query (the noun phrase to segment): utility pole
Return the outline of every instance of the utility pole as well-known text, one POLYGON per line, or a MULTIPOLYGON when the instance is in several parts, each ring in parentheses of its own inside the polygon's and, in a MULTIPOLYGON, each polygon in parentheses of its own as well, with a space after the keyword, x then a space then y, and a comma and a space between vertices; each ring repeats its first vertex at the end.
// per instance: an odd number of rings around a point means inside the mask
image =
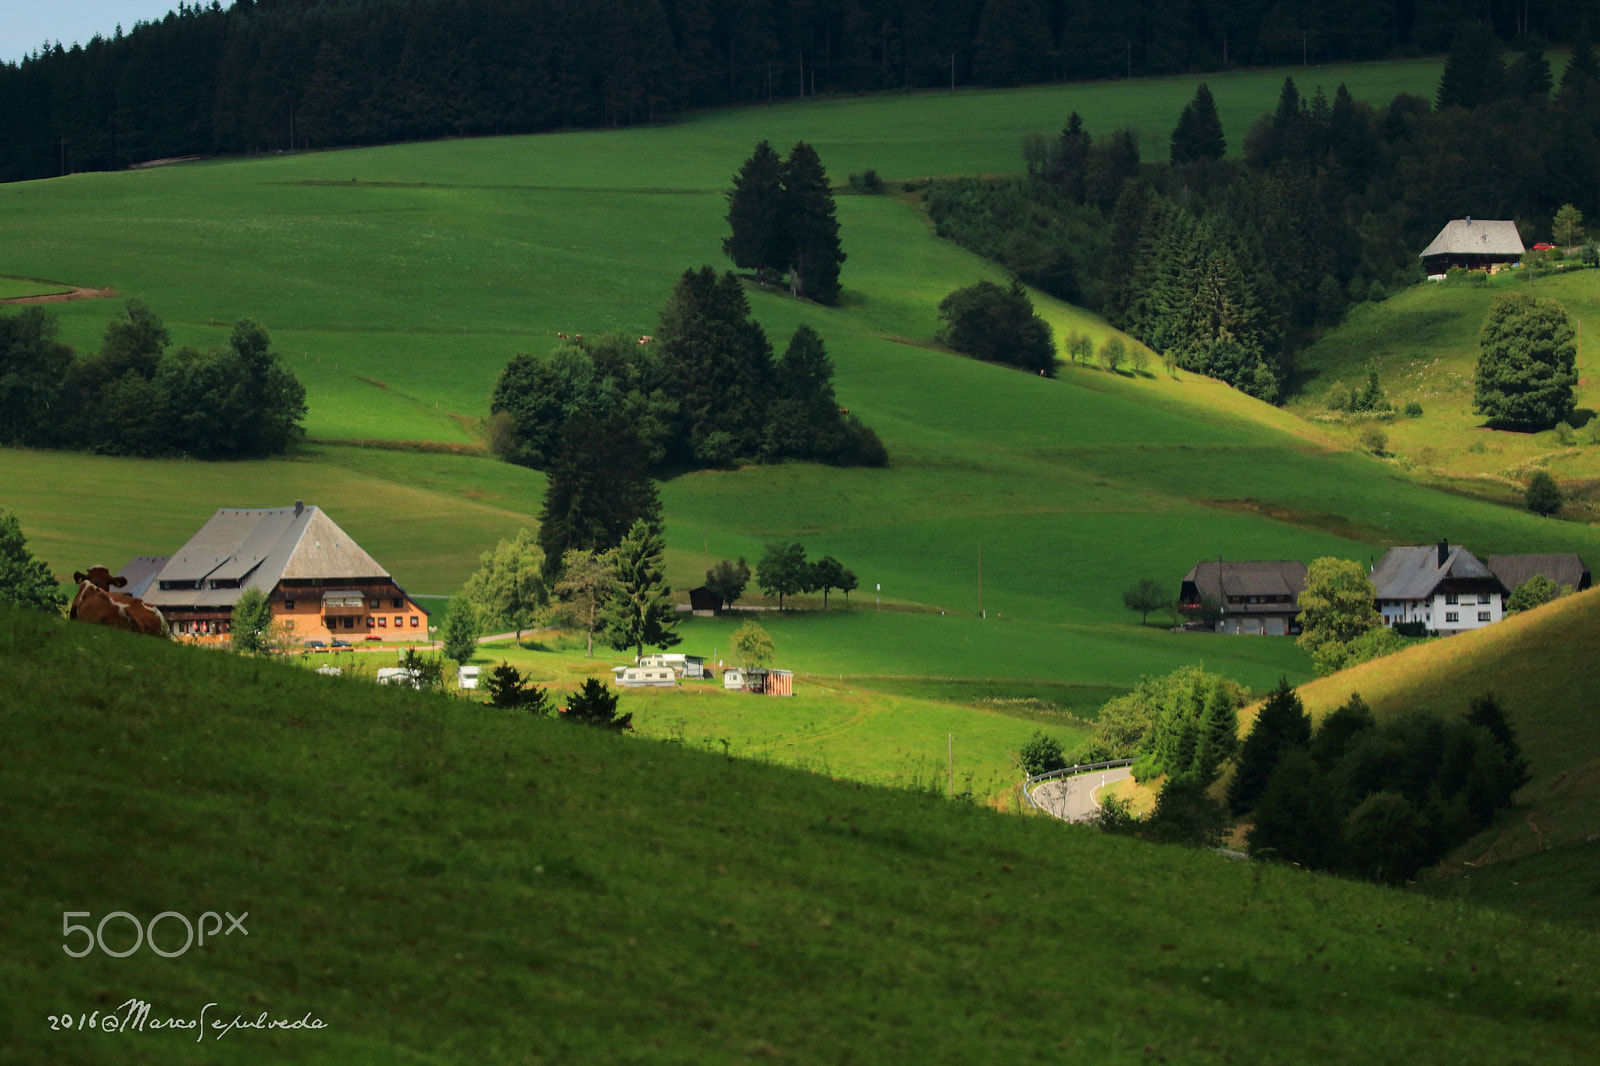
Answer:
POLYGON ((947 734, 948 778, 948 798, 953 799, 953 733, 947 734))
POLYGON ((987 617, 984 615, 983 602, 982 575, 982 564, 981 541, 978 541, 978 604, 980 611, 980 618, 987 617))
POLYGON ((950 62, 950 86, 952 93, 955 89, 956 85, 956 79, 955 62, 956 58, 955 53, 951 53, 950 62))

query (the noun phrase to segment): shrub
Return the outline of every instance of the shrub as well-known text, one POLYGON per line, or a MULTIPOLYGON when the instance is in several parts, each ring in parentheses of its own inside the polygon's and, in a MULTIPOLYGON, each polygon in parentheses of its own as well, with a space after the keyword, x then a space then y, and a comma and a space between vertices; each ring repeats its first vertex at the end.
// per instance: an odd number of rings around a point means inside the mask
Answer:
POLYGON ((877 194, 882 192, 885 185, 874 169, 868 169, 859 174, 849 174, 848 183, 853 190, 870 194, 877 194))
POLYGON ((1352 395, 1350 389, 1342 382, 1337 382, 1328 389, 1326 396, 1326 404, 1329 410, 1336 411, 1344 411, 1350 408, 1352 395))
POLYGON ((1387 454, 1388 444, 1387 434, 1376 425, 1368 425, 1361 431, 1360 440, 1362 447, 1376 456, 1383 456, 1387 454))
POLYGON ((1571 587, 1559 586, 1551 578, 1536 574, 1515 588, 1512 592, 1506 604, 1508 613, 1518 613, 1541 606, 1572 592, 1571 587))
POLYGON ((1169 778, 1159 794, 1155 808, 1144 822, 1144 835, 1157 842, 1205 848, 1218 846, 1222 840, 1225 823, 1224 811, 1220 805, 1208 796, 1206 782, 1194 776, 1182 775, 1169 778))
POLYGON ((616 712, 618 697, 604 683, 590 677, 579 690, 569 699, 568 706, 562 713, 563 719, 611 731, 631 730, 632 713, 618 716, 616 712))
POLYGON ((1525 502, 1529 511, 1542 516, 1553 516, 1560 511, 1564 501, 1563 494, 1549 473, 1542 470, 1535 470, 1529 480, 1525 494, 1525 502))
POLYGON ((1421 405, 1418 401, 1413 400, 1406 403, 1404 410, 1405 417, 1414 418, 1421 417, 1423 413, 1423 409, 1421 405))
POLYGON ((547 691, 527 682, 518 669, 505 661, 490 670, 484 681, 484 688, 489 697, 486 705, 504 709, 522 709, 535 716, 542 717, 547 715, 553 710, 547 691))
POLYGON ((1100 798, 1098 811, 1088 819, 1088 823, 1109 834, 1130 836, 1136 833, 1141 825, 1140 819, 1132 811, 1130 801, 1107 795, 1100 798))

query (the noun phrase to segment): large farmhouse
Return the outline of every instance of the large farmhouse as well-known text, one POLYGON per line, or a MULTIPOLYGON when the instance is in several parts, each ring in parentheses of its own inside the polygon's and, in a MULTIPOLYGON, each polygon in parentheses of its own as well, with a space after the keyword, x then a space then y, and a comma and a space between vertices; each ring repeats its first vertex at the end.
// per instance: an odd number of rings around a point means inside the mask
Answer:
POLYGON ((1413 546, 1390 548, 1370 574, 1384 624, 1419 623, 1436 632, 1447 634, 1482 627, 1502 619, 1507 591, 1500 579, 1468 550, 1441 540, 1437 546, 1413 546))
POLYGON ((1220 560, 1198 562, 1185 577, 1180 589, 1179 606, 1187 610, 1199 610, 1207 600, 1220 608, 1223 616, 1217 628, 1222 633, 1252 635, 1287 635, 1297 630, 1294 621, 1299 612, 1298 597, 1305 587, 1307 567, 1299 561, 1255 561, 1231 562, 1220 560))
POLYGON ((122 571, 146 602, 161 609, 176 636, 219 640, 228 633, 232 610, 245 589, 257 588, 267 595, 274 619, 291 641, 379 638, 393 640, 427 640, 427 615, 368 553, 318 508, 297 500, 292 508, 220 509, 178 552, 169 557, 138 557, 122 571))
POLYGON ((1520 261, 1524 253, 1524 246, 1513 220, 1475 220, 1470 217, 1450 221, 1420 255, 1427 274, 1432 277, 1443 276, 1449 268, 1462 268, 1472 270, 1492 270, 1501 265, 1520 261))

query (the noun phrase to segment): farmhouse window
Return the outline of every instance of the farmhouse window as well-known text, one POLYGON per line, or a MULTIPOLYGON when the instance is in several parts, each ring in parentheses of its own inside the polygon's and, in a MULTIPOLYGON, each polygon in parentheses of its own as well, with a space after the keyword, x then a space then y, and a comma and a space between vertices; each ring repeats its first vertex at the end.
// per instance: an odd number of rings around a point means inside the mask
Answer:
POLYGON ((1445 598, 1445 603, 1448 605, 1457 605, 1459 602, 1458 594, 1454 593, 1446 593, 1445 598))
POLYGON ((399 609, 403 607, 403 599, 399 598, 392 598, 392 609, 399 609))
POLYGON ((394 624, 397 629, 403 626, 403 617, 398 615, 394 617, 394 624))
POLYGON ((370 608, 374 609, 378 609, 380 606, 380 601, 375 598, 370 600, 369 604, 370 608))
POLYGON ((410 617, 410 626, 413 628, 417 628, 419 624, 419 619, 415 614, 410 617))
POLYGON ((1459 622, 1459 612, 1450 611, 1452 612, 1446 612, 1445 617, 1446 623, 1455 623, 1459 622))
POLYGON ((1491 596, 1487 593, 1479 593, 1477 602, 1481 605, 1491 603, 1491 596))
POLYGON ((378 616, 376 619, 377 626, 381 628, 387 626, 387 619, 383 616, 378 616))
POLYGON ((295 627, 295 622, 291 619, 284 620, 283 625, 286 630, 292 631, 295 627))
POLYGON ((1478 614, 1478 622, 1491 622, 1491 612, 1487 611, 1480 611, 1478 614))
POLYGON ((285 599, 285 610, 294 610, 295 606, 295 600, 291 599, 285 599))

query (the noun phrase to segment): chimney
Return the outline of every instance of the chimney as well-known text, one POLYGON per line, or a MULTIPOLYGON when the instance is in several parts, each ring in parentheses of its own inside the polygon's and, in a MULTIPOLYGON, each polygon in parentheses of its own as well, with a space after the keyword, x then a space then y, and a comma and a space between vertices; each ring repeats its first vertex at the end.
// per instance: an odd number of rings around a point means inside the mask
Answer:
POLYGON ((1445 566, 1449 555, 1449 545, 1447 539, 1442 539, 1438 542, 1437 551, 1437 565, 1441 568, 1445 566))
POLYGON ((1468 227, 1473 223, 1470 215, 1465 217, 1465 222, 1468 227))
POLYGON ((294 512, 296 517, 299 517, 304 511, 304 501, 298 499, 294 501, 294 512))

